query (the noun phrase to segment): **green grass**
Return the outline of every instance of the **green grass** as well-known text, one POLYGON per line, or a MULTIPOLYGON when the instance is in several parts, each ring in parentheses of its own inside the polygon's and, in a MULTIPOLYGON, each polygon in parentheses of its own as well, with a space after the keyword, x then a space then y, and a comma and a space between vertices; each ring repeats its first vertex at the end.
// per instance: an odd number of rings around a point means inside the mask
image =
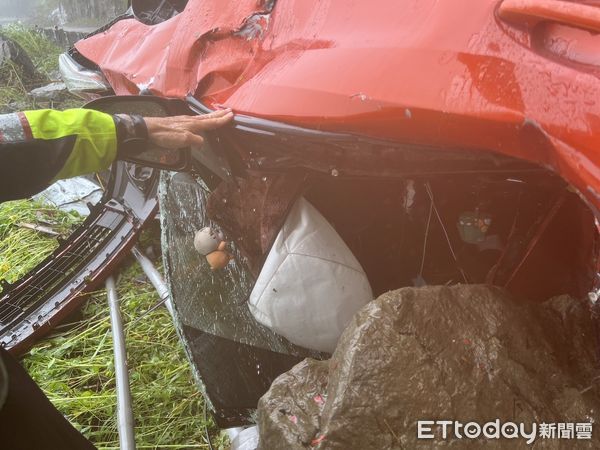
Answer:
MULTIPOLYGON (((132 399, 136 428, 136 440, 138 448, 176 448, 181 449, 208 448, 204 435, 205 426, 215 429, 211 420, 205 421, 203 411, 203 399, 192 378, 191 371, 166 308, 158 309, 130 327, 131 323, 158 300, 155 290, 143 277, 137 266, 131 265, 117 284, 125 328, 132 399)), ((74 425, 100 449, 118 449, 118 437, 116 425, 116 398, 112 340, 106 294, 101 290, 83 307, 83 320, 58 330, 52 338, 36 346, 25 358, 26 368, 50 399, 69 419, 74 425)))
POLYGON ((29 92, 30 84, 24 77, 19 67, 10 61, 0 66, 0 114, 4 111, 10 111, 9 105, 16 102, 29 108, 33 108, 33 102, 28 98, 27 93, 29 92))
POLYGON ((50 79, 57 67, 57 63, 58 57, 64 50, 59 47, 39 33, 20 24, 12 24, 2 28, 1 33, 5 36, 17 42, 26 52, 31 59, 38 72, 50 79))
MULTIPOLYGON (((170 317, 165 308, 160 308, 131 325, 134 320, 158 301, 156 291, 143 275, 138 265, 129 260, 118 283, 118 288, 125 330, 137 445, 139 449, 184 449, 209 448, 204 435, 207 427, 214 436, 215 448, 224 448, 224 438, 219 436, 212 419, 205 419, 203 398, 193 380, 190 368, 170 317)), ((109 311, 105 290, 93 293, 83 308, 79 320, 57 327, 53 335, 36 345, 23 359, 24 366, 57 408, 89 439, 100 449, 117 449, 115 376, 109 311)), ((19 222, 53 221, 55 229, 66 234, 81 221, 79 216, 62 212, 27 200, 0 204, 0 279, 14 281, 50 253, 57 247, 56 240, 38 232, 18 227, 19 222)), ((152 229, 145 240, 157 241, 159 229, 152 229)))
POLYGON ((10 282, 14 282, 47 257, 58 245, 57 240, 51 236, 20 226, 23 223, 35 224, 42 223, 57 232, 67 236, 74 227, 83 220, 78 214, 64 212, 57 209, 47 207, 39 203, 28 200, 0 203, 0 279, 10 282))
POLYGON ((65 94, 64 99, 59 103, 50 105, 46 103, 38 104, 27 93, 33 89, 42 86, 51 81, 55 81, 58 64, 58 58, 63 50, 39 33, 20 24, 13 24, 0 29, 0 33, 21 45, 32 61, 40 76, 36 79, 29 79, 25 77, 20 67, 10 61, 0 66, 0 113, 14 110, 10 105, 17 103, 19 109, 25 110, 29 109, 55 107, 59 110, 81 106, 81 99, 71 94, 65 94))

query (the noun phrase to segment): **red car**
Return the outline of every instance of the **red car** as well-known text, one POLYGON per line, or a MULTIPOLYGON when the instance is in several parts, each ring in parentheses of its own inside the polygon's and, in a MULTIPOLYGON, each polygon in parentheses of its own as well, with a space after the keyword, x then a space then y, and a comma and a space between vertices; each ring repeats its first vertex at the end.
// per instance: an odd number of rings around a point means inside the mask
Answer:
MULTIPOLYGON (((102 73, 115 93, 177 98, 197 115, 227 105, 238 115, 233 126, 207 136, 210 149, 193 153, 193 174, 163 174, 161 200, 166 270, 187 350, 222 427, 249 423, 252 410, 273 379, 306 355, 325 355, 330 347, 309 338, 343 326, 344 303, 331 305, 352 280, 337 269, 344 266, 365 277, 371 297, 402 286, 463 283, 488 283, 504 286, 516 296, 540 301, 564 292, 594 302, 598 285, 598 232, 596 220, 600 199, 600 1, 523 0, 436 1, 430 0, 333 1, 263 0, 193 0, 151 6, 78 43, 69 58, 102 73), (318 233, 338 233, 336 238, 311 241, 311 256, 339 264, 316 273, 302 262, 281 276, 273 264, 290 256, 281 252, 301 225, 304 216, 318 233), (223 270, 212 271, 193 245, 195 231, 207 227, 225 232, 234 258, 223 270), (267 294, 275 312, 284 297, 299 300, 289 319, 257 307, 267 294), (307 336, 294 327, 305 322, 307 336), (298 214, 299 201, 310 204, 298 214), (335 251, 327 247, 340 237, 335 251)), ((307 235, 294 242, 298 250, 307 235)))

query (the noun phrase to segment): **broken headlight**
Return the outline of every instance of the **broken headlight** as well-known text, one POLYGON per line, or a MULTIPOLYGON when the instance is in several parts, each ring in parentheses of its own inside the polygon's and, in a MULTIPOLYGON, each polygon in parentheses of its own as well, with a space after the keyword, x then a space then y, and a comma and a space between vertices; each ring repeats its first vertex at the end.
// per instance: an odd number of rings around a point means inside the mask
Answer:
POLYGON ((59 69, 63 80, 68 90, 72 93, 88 100, 99 97, 102 94, 110 93, 112 90, 110 85, 100 70, 94 70, 84 67, 76 61, 67 53, 64 53, 59 56, 59 69))

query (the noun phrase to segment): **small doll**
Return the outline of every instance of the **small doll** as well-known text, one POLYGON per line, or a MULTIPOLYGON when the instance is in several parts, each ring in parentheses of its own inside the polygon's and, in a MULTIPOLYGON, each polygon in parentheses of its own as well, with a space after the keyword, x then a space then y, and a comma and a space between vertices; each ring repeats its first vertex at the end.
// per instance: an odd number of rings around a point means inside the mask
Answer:
POLYGON ((199 253, 205 256, 210 266, 213 271, 221 269, 225 267, 233 257, 226 250, 227 243, 224 239, 222 234, 209 227, 206 227, 196 232, 194 239, 194 247, 199 253))

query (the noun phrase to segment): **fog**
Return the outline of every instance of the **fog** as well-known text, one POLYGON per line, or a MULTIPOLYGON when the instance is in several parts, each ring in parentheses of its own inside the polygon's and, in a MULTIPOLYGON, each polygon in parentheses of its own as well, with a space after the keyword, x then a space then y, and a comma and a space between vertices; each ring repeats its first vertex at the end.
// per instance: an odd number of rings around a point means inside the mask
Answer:
POLYGON ((25 18, 31 16, 33 12, 36 0, 0 0, 0 17, 11 18, 25 18))
POLYGON ((68 25, 100 26, 127 9, 127 0, 0 0, 0 25, 16 21, 20 21, 41 26, 68 25))

